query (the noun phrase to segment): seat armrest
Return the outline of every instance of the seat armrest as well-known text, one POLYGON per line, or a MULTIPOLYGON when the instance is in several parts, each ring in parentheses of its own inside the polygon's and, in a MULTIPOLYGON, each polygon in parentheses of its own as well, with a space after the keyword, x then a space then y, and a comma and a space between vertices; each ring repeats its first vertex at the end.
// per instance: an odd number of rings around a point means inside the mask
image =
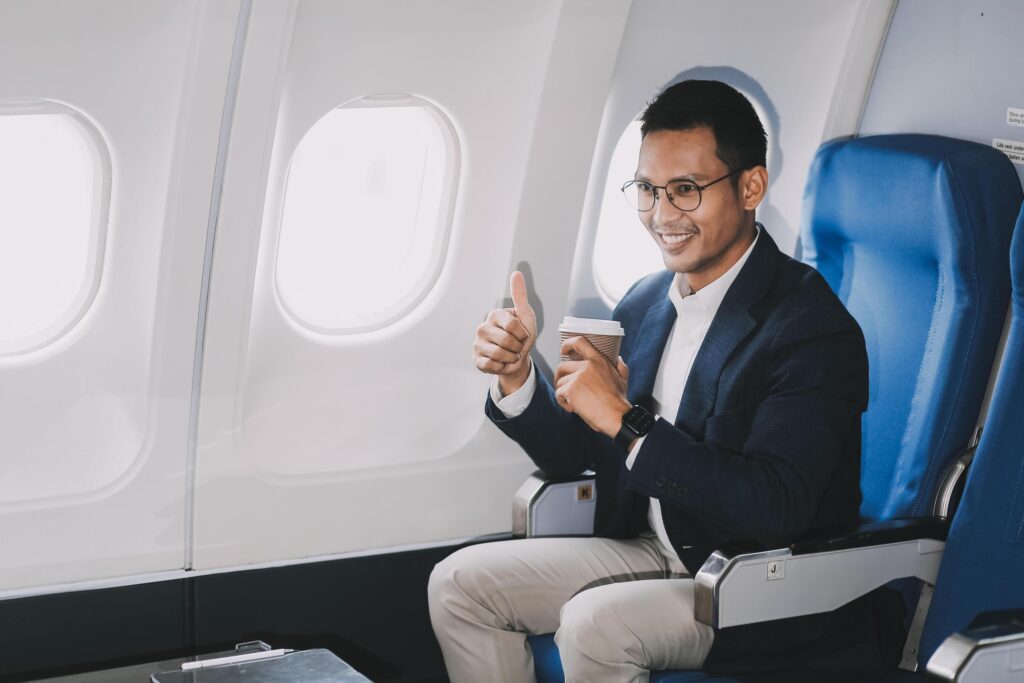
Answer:
POLYGON ((950 635, 933 654, 926 665, 928 673, 941 680, 963 683, 999 683, 1022 680, 1024 676, 1024 610, 982 613, 966 630, 950 635))
POLYGON ((572 477, 549 477, 538 470, 525 480, 513 498, 512 509, 512 532, 514 537, 523 538, 550 536, 588 536, 593 534, 597 492, 594 483, 595 473, 589 470, 572 477))
POLYGON ((753 551, 737 547, 715 550, 694 578, 694 611, 696 620, 716 628, 720 628, 826 612, 836 609, 895 579, 913 577, 934 584, 945 543, 947 521, 936 518, 917 520, 898 520, 866 524, 843 533, 833 531, 816 538, 806 538, 786 548, 753 551))
POLYGON ((816 531, 789 546, 793 556, 835 550, 866 547, 909 540, 930 539, 945 541, 948 532, 949 520, 938 517, 922 517, 870 522, 852 528, 816 531))

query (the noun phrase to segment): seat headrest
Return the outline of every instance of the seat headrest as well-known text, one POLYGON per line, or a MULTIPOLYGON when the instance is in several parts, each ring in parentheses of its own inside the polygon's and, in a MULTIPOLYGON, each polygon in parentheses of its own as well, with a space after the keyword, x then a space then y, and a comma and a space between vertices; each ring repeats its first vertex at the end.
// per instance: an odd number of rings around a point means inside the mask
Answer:
MULTIPOLYGON (((804 201, 818 239, 830 238, 893 249, 894 259, 927 258, 943 261, 973 257, 972 243, 994 241, 1004 243, 1008 237, 1005 208, 1021 195, 1020 184, 1009 160, 998 150, 976 143, 929 134, 884 135, 829 142, 820 147, 810 171, 804 201)), ((962 267, 971 271, 969 262, 962 267)))

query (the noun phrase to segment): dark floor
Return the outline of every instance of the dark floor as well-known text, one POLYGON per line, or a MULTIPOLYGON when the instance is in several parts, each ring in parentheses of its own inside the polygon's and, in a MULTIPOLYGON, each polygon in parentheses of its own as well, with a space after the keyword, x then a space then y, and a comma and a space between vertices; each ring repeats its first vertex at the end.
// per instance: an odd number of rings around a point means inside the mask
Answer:
POLYGON ((427 582, 433 565, 462 546, 447 547, 220 574, 146 584, 0 601, 0 681, 54 680, 59 681, 147 681, 149 673, 178 668, 186 656, 231 650, 236 643, 260 639, 274 647, 298 649, 327 648, 374 681, 410 683, 446 682, 441 655, 430 626, 426 597, 427 582))

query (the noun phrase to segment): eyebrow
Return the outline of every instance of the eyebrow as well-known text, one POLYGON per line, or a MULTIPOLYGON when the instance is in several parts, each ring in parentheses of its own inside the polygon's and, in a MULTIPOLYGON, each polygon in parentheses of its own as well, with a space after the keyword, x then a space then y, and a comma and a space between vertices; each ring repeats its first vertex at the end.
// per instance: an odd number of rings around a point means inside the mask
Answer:
MULTIPOLYGON (((698 173, 687 174, 671 177, 666 183, 666 184, 681 180, 697 182, 703 181, 710 177, 709 175, 698 173)), ((634 174, 634 180, 653 184, 653 182, 648 178, 642 175, 634 174)))

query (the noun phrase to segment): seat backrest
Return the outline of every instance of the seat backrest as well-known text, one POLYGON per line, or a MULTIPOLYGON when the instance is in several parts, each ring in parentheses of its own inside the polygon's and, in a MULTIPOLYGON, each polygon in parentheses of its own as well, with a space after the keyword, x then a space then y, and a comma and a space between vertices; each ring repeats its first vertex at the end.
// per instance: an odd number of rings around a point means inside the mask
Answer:
POLYGON ((919 661, 922 669, 938 646, 952 633, 964 630, 976 615, 984 611, 1024 607, 1024 468, 1024 210, 1022 206, 1010 251, 1013 276, 1013 291, 1010 327, 982 438, 970 467, 965 489, 951 526, 931 605, 920 644, 919 661))
POLYGON ((1005 318, 1010 293, 1007 254, 1012 228, 1021 200, 1020 183, 1011 163, 1002 153, 983 145, 933 135, 879 135, 827 143, 818 150, 809 174, 802 221, 803 259, 818 269, 858 321, 865 335, 869 360, 869 405, 864 417, 861 480, 863 517, 883 519, 930 514, 934 493, 945 466, 965 449, 972 436, 1005 318))

